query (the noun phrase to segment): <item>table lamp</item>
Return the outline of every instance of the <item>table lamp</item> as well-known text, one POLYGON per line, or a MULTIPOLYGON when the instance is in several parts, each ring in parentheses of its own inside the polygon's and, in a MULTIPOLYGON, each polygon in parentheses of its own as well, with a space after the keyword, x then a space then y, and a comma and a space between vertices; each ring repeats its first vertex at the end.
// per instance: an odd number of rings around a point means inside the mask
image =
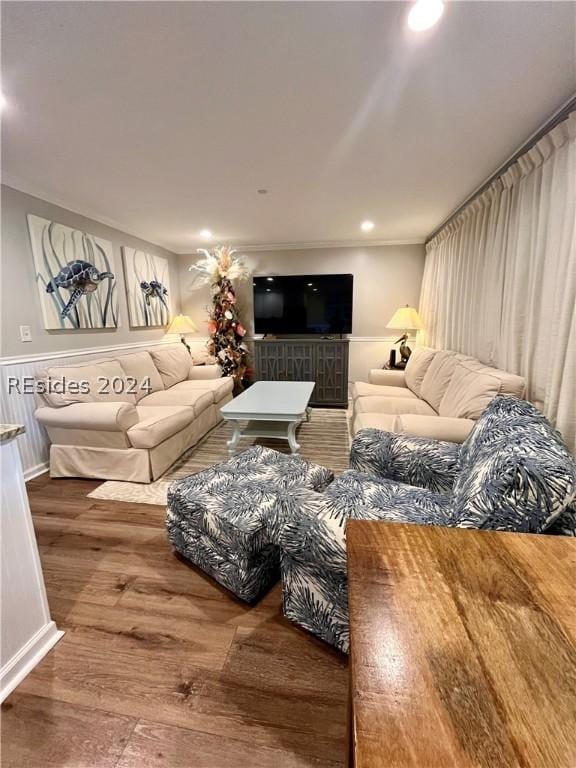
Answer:
POLYGON ((410 358, 411 350, 406 343, 409 337, 408 330, 419 330, 423 329, 423 324, 416 309, 407 305, 403 307, 397 309, 386 327, 390 329, 399 330, 403 330, 404 333, 395 343, 401 342, 400 351, 401 358, 405 363, 410 358))
POLYGON ((173 319, 167 331, 168 334, 179 334, 181 341, 191 355, 191 351, 189 346, 184 339, 185 334, 195 333, 199 330, 190 317, 182 314, 178 314, 173 319))

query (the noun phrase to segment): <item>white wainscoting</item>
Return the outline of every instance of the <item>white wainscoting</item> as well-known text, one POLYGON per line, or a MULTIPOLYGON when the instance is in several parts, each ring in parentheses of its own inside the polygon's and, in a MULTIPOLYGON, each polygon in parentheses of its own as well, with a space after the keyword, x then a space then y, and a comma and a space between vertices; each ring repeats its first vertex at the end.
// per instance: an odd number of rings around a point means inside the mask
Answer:
MULTIPOLYGON (((5 423, 23 424, 26 428, 26 433, 18 442, 26 481, 48 470, 49 444, 45 430, 34 418, 35 403, 34 396, 14 393, 8 395, 8 384, 11 377, 21 378, 27 376, 32 376, 48 366, 65 366, 78 364, 165 344, 175 344, 175 336, 154 342, 145 342, 75 350, 71 350, 0 359, 1 420, 5 423)), ((390 350, 397 338, 397 333, 391 336, 373 337, 349 336, 350 352, 349 377, 350 381, 367 380, 369 368, 381 367, 388 358, 390 350)), ((207 339, 187 339, 192 348, 204 346, 207 339)))

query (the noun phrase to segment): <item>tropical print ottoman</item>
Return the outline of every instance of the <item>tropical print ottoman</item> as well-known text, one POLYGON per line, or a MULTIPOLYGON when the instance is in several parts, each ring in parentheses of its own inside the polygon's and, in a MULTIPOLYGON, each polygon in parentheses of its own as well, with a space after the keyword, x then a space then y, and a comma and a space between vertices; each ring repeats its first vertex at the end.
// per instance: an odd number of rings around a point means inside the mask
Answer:
POLYGON ((227 461, 175 482, 169 489, 166 525, 169 539, 174 549, 244 601, 255 602, 279 579, 280 555, 278 546, 270 533, 278 518, 278 493, 300 488, 323 491, 333 479, 333 473, 324 467, 259 446, 255 446, 227 461))

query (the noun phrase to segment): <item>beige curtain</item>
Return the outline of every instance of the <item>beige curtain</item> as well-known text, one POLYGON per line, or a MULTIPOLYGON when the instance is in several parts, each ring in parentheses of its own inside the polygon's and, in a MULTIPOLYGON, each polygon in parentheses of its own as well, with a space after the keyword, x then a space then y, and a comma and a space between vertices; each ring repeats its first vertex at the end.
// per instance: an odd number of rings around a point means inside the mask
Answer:
POLYGON ((477 357, 484 362, 524 376, 528 383, 528 398, 540 405, 547 416, 559 429, 572 450, 576 450, 576 114, 572 113, 516 162, 481 195, 473 201, 428 244, 420 307, 425 329, 425 341, 432 346, 454 349, 477 357))

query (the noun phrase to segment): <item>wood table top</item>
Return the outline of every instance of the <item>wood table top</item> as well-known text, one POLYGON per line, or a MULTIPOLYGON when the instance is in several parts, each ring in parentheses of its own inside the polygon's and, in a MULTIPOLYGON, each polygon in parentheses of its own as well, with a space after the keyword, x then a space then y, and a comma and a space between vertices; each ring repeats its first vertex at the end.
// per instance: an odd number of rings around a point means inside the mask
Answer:
POLYGON ((347 535, 351 641, 350 663, 353 748, 356 768, 519 768, 574 768, 576 764, 576 616, 575 605, 576 539, 565 537, 490 532, 365 521, 348 521, 347 535))

